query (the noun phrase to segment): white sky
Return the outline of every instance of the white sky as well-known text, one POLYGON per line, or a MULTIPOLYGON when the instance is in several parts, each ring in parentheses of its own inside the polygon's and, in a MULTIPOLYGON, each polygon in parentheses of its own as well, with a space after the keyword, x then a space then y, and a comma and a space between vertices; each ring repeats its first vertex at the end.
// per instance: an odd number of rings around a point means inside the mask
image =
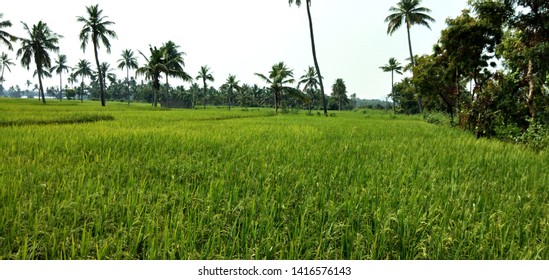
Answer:
MULTIPOLYGON (((107 55, 104 48, 100 50, 100 61, 109 62, 114 69, 123 49, 133 49, 139 57, 140 64, 145 62, 136 50, 149 54, 148 45, 159 46, 170 39, 180 46, 180 51, 185 52, 186 71, 195 77, 201 65, 209 65, 216 80, 213 85, 217 87, 224 83, 229 74, 235 74, 242 83, 264 85, 253 73, 267 73, 273 64, 283 61, 294 70, 294 77, 298 78, 304 74, 307 67, 313 64, 306 11, 305 7, 288 6, 288 0, 159 0, 149 1, 93 0, 72 1, 50 0, 0 0, 10 3, 2 5, 3 20, 10 20, 14 26, 5 30, 13 35, 25 37, 21 21, 31 26, 42 19, 55 32, 64 36, 60 41, 60 53, 67 54, 69 65, 74 66, 81 59, 87 59, 95 66, 91 44, 82 53, 78 36, 83 24, 76 22, 76 16, 86 16, 86 6, 98 4, 110 21, 116 22, 112 27, 119 39, 111 39, 112 53, 107 55)), ((390 91, 391 74, 382 72, 379 67, 386 64, 391 56, 404 64, 409 56, 405 29, 398 30, 392 37, 386 35, 387 25, 384 20, 389 13, 388 9, 396 4, 398 0, 373 1, 367 0, 313 0, 312 11, 318 57, 327 95, 331 93, 331 86, 337 78, 342 78, 346 83, 349 95, 356 93, 361 99, 384 99, 390 91)), ((431 25, 432 31, 424 27, 414 26, 411 31, 414 53, 419 55, 431 53, 432 47, 438 39, 448 17, 456 17, 467 5, 467 0, 423 0, 421 5, 432 10, 431 16, 438 22, 431 25)), ((33 67, 28 71, 21 66, 14 51, 9 51, 5 45, 0 44, 0 51, 6 52, 17 64, 4 74, 4 89, 17 84, 24 90, 26 80, 37 83, 32 77, 33 67)), ((59 78, 55 76, 45 81, 46 86, 58 86, 59 78)), ((119 79, 125 79, 125 72, 115 69, 119 79)), ((184 84, 172 78, 171 84, 184 84)), ((15 43, 14 49, 19 49, 19 43, 15 43)), ((52 59, 58 56, 52 53, 52 59)))

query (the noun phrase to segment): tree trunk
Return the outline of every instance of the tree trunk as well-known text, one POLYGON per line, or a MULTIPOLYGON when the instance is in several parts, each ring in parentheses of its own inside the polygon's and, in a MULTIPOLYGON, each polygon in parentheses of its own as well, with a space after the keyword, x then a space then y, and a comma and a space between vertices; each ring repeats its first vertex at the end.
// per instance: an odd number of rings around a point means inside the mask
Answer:
POLYGON ((526 101, 533 121, 537 118, 537 110, 534 102, 535 92, 535 87, 533 63, 531 59, 530 59, 528 63, 528 72, 526 77, 528 81, 529 86, 528 95, 526 101))
POLYGON ((203 83, 204 87, 203 92, 204 90, 203 100, 203 104, 205 110, 206 108, 206 103, 207 87, 206 80, 207 79, 203 78, 203 83))
POLYGON ((81 102, 82 103, 83 103, 84 87, 84 76, 82 76, 82 78, 81 89, 82 89, 80 94, 81 102))
POLYGON ((278 113, 279 97, 278 91, 274 90, 274 95, 275 111, 275 115, 279 114, 278 113))
POLYGON ((46 104, 46 102, 43 88, 42 79, 42 71, 40 67, 38 70, 39 87, 39 93, 41 96, 43 104, 46 104))
POLYGON ((314 36, 312 19, 310 10, 311 0, 307 0, 306 3, 307 8, 307 12, 309 23, 310 34, 311 42, 313 57, 314 62, 317 73, 319 79, 319 83, 321 91, 323 105, 324 115, 328 116, 327 110, 327 106, 324 89, 322 78, 317 58, 316 51, 314 36))
POLYGON ((231 110, 231 100, 232 90, 229 89, 228 94, 229 95, 228 98, 228 109, 231 110))
POLYGON ((392 82, 391 92, 393 104, 393 114, 396 115, 396 107, 394 93, 394 70, 391 70, 391 74, 392 82))
POLYGON ((105 95, 104 90, 103 75, 101 70, 100 63, 98 57, 97 45, 94 41, 94 49, 95 59, 98 70, 98 74, 100 85, 100 90, 101 106, 106 106, 105 95))
POLYGON ((60 86, 59 91, 60 99, 60 103, 62 100, 62 96, 63 98, 62 91, 62 74, 60 71, 60 86))
POLYGON ((126 80, 127 88, 127 97, 128 105, 130 105, 130 101, 129 86, 129 68, 127 67, 126 66, 127 70, 127 82, 126 80))
MULTIPOLYGON (((409 46, 410 60, 413 68, 415 66, 415 62, 412 50, 411 38, 410 31, 410 26, 411 25, 407 24, 407 34, 409 46)), ((423 108, 421 95, 418 92, 418 105, 420 113, 421 114, 423 114, 423 108)))
POLYGON ((156 89, 154 89, 153 100, 153 107, 155 107, 156 109, 157 105, 157 98, 159 89, 154 88, 156 89))

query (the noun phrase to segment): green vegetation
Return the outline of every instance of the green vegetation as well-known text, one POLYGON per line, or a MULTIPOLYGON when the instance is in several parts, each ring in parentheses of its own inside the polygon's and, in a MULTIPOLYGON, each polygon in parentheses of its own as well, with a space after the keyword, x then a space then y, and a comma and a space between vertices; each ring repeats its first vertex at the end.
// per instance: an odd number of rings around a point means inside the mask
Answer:
POLYGON ((0 122, 17 121, 30 125, 0 126, 0 259, 549 259, 549 193, 549 153, 536 153, 521 146, 476 138, 471 134, 447 127, 429 124, 416 117, 397 116, 379 111, 341 112, 331 118, 308 116, 304 113, 273 116, 272 110, 230 110, 211 107, 198 110, 164 110, 141 104, 110 103, 109 107, 99 107, 97 102, 51 101, 45 107, 34 100, 0 100, 0 122), (112 120, 87 123, 32 125, 33 120, 86 115, 110 116, 112 120))

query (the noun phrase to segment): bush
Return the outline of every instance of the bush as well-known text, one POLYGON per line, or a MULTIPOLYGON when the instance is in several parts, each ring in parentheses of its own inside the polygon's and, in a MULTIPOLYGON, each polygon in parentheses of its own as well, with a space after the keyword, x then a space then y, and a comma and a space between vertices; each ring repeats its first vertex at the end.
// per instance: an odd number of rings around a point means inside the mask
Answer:
POLYGON ((530 125, 526 132, 521 135, 518 139, 519 140, 535 151, 539 151, 546 150, 549 146, 549 129, 540 122, 538 121, 534 121, 530 120, 530 125))

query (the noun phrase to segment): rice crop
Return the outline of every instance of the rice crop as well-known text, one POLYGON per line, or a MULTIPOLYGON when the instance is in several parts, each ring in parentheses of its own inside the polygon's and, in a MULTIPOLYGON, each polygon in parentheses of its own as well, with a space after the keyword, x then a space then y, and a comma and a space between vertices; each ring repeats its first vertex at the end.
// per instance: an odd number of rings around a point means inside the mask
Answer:
POLYGON ((40 105, 35 101, 0 99, 0 123, 16 123, 0 127, 0 259, 377 259, 549 259, 549 156, 546 152, 536 153, 520 146, 475 137, 457 129, 429 124, 414 116, 393 117, 382 112, 337 112, 331 117, 308 116, 304 113, 273 116, 269 109, 251 110, 213 108, 190 110, 161 110, 142 104, 110 103, 105 109, 94 103, 63 102, 40 105), (95 121, 59 122, 55 120, 76 120, 87 116, 95 121))

